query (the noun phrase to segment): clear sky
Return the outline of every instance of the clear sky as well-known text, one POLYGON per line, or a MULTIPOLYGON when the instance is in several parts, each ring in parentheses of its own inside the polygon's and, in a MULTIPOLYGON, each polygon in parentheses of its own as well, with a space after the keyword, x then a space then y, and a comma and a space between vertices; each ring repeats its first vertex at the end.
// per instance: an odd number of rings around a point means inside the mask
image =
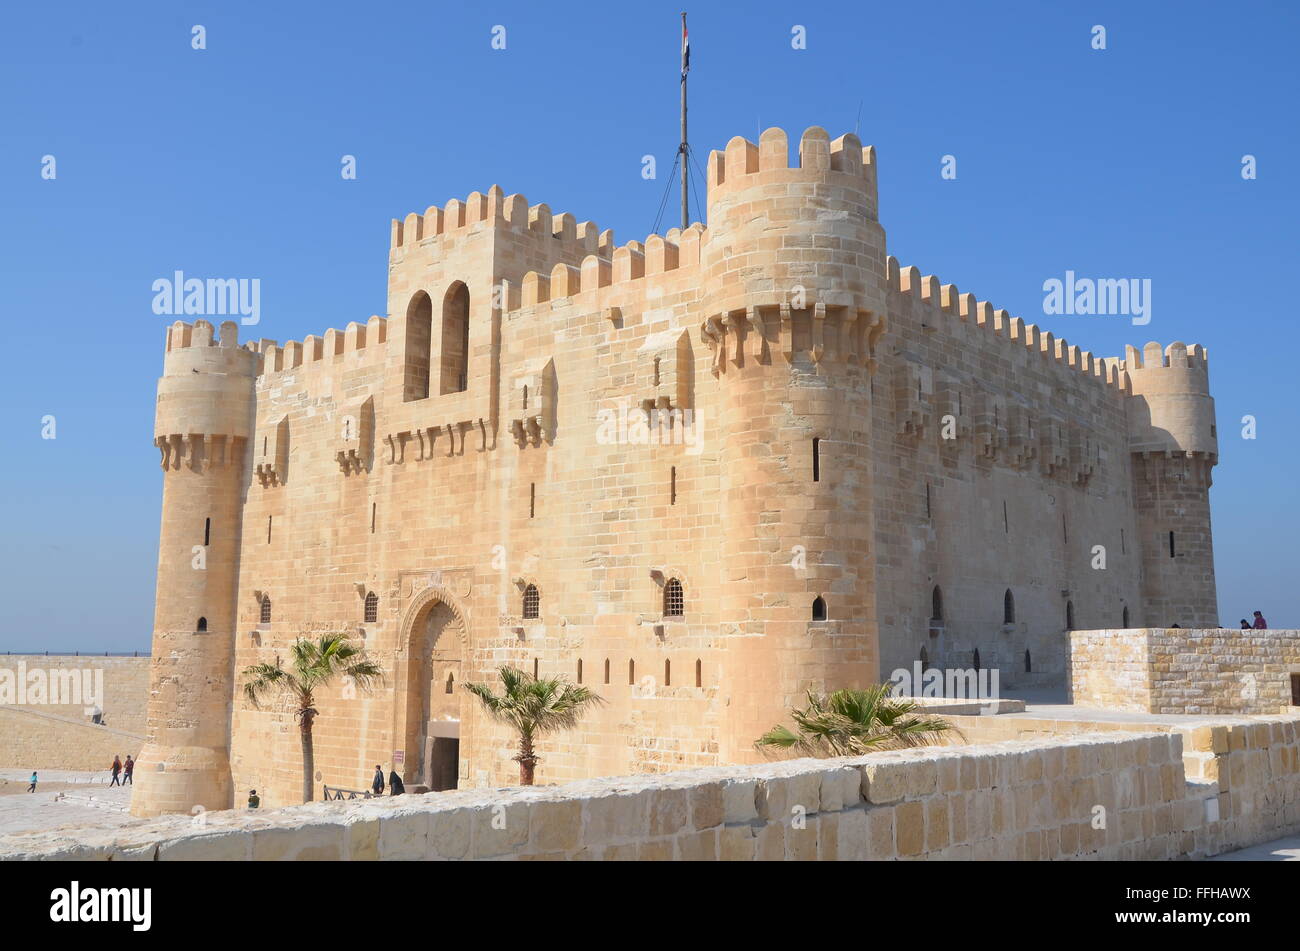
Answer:
MULTIPOLYGON (((150 646, 162 475, 150 432, 166 322, 152 311, 152 282, 181 270, 192 276, 261 279, 261 336, 286 341, 384 313, 389 220, 496 184, 633 240, 652 232, 677 140, 680 3, 223 3, 9 3, 0 14, 0 299, 10 360, 0 384, 3 524, 0 649, 131 650, 150 646), (642 179, 642 156, 657 156, 659 180, 642 179), (356 156, 357 180, 340 177, 342 156, 356 156), (191 49, 193 25, 206 27, 206 50, 191 49), (57 439, 41 439, 44 416, 55 416, 57 439), (57 178, 42 179, 43 156, 55 156, 57 178), (505 50, 492 48, 495 26, 505 27, 505 50)), ((769 126, 854 131, 879 150, 881 217, 892 254, 1100 355, 1122 355, 1124 343, 1187 341, 1208 346, 1222 449, 1212 497, 1221 620, 1230 624, 1260 607, 1274 626, 1300 627, 1296 547, 1298 297, 1292 296, 1300 209, 1297 55, 1300 5, 1292 3, 879 3, 691 3, 691 140, 700 155, 769 126), (1152 279, 1152 323, 1141 327, 1122 317, 1043 316, 1043 282, 1068 271, 1084 276, 1152 279), (1240 438, 1244 415, 1257 417, 1257 439, 1240 438), (1242 156, 1256 156, 1258 178, 1242 179, 1242 156), (1093 26, 1106 27, 1106 50, 1092 49, 1093 26), (941 177, 943 155, 956 157, 956 179, 941 177), (805 27, 806 49, 792 48, 794 27, 805 27)))

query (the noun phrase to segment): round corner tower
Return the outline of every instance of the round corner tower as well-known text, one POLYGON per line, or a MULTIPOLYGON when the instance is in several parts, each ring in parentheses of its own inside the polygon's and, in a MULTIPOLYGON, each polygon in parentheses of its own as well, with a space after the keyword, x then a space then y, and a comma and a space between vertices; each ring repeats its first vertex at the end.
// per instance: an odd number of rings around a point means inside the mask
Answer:
POLYGON ((757 146, 739 137, 710 157, 708 171, 708 228, 702 253, 707 291, 703 336, 713 352, 712 371, 719 381, 723 517, 722 586, 720 644, 727 656, 721 687, 729 709, 719 751, 724 763, 753 759, 755 740, 804 702, 805 691, 860 687, 878 680, 878 633, 875 613, 871 457, 871 386, 875 344, 884 328, 884 233, 877 221, 875 152, 848 134, 833 141, 816 126, 802 134, 797 164, 790 161, 786 134, 778 128, 764 131, 757 146))
POLYGON ((1130 384, 1129 439, 1133 459, 1134 495, 1143 555, 1143 616, 1139 623, 1149 627, 1219 627, 1208 494, 1218 454, 1214 401, 1209 392, 1207 352, 1201 347, 1174 342, 1165 349, 1153 341, 1140 354, 1132 346, 1126 350, 1125 366, 1130 384))
POLYGON ((163 377, 159 379, 154 440, 160 451, 164 480, 146 744, 139 757, 130 811, 137 816, 231 808, 232 798, 228 748, 242 500, 247 479, 246 448, 253 427, 258 353, 237 346, 237 324, 225 321, 216 340, 210 323, 200 320, 191 326, 178 322, 169 327, 163 377))

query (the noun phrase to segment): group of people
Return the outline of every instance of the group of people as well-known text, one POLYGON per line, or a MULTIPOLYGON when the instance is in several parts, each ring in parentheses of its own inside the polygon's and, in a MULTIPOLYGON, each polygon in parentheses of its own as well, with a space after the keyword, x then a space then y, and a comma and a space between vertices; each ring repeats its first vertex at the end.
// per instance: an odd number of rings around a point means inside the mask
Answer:
POLYGON ((1254 620, 1253 624, 1245 618, 1241 619, 1240 624, 1240 629, 1245 630, 1249 630, 1253 629, 1260 630, 1264 630, 1268 628, 1267 623, 1260 610, 1253 611, 1254 620))
MULTIPOLYGON (((394 769, 389 773, 388 786, 391 795, 396 796, 404 793, 404 785, 401 779, 394 769)), ((385 782, 382 767, 377 764, 376 771, 372 783, 372 791, 374 795, 379 796, 383 794, 385 787, 385 782)))
POLYGON ((133 784, 133 772, 135 764, 132 756, 128 754, 125 764, 115 755, 111 768, 112 778, 109 786, 133 784))
MULTIPOLYGON (((404 784, 394 769, 389 775, 387 785, 391 795, 399 795, 404 793, 404 784)), ((379 796, 383 794, 385 787, 385 780, 381 765, 376 765, 376 771, 372 784, 372 791, 374 795, 379 796)), ((256 809, 260 807, 260 798, 254 788, 249 795, 247 805, 249 809, 256 809)), ((36 777, 33 773, 33 784, 36 777)))

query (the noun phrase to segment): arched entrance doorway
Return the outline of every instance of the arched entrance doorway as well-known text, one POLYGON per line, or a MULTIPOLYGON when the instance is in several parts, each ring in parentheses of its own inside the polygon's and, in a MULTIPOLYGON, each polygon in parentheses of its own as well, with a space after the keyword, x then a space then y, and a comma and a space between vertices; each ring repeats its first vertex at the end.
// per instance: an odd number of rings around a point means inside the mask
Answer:
POLYGON ((445 601, 431 595, 415 606, 410 624, 407 657, 405 744, 406 756, 405 773, 408 783, 425 785, 435 791, 457 788, 459 773, 463 657, 466 637, 463 620, 445 601))

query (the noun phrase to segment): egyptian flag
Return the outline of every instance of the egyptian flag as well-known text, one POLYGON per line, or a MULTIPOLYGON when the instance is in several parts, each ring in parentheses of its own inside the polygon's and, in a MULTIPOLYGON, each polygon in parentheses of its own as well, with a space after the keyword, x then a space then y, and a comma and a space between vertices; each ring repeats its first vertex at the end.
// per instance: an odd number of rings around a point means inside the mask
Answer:
POLYGON ((682 79, 684 81, 689 70, 690 52, 689 39, 684 17, 683 19, 682 48, 682 79))

